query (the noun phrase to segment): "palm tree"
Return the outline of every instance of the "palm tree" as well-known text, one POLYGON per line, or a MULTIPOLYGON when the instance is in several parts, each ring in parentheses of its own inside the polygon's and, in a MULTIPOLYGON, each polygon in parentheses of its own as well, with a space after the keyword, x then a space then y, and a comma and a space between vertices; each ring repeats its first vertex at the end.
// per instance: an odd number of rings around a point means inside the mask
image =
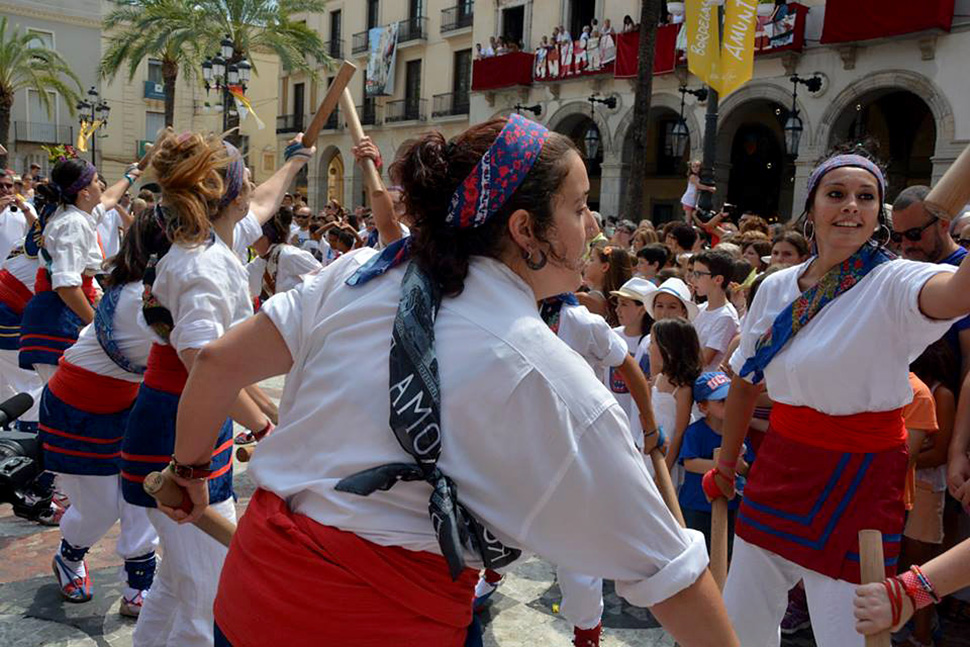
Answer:
POLYGON ((148 57, 161 61, 164 92, 164 110, 166 126, 173 126, 176 82, 180 71, 191 79, 200 59, 197 42, 204 16, 200 13, 197 2, 190 0, 131 0, 124 5, 114 10, 103 20, 103 30, 108 31, 117 30, 111 38, 99 66, 99 74, 106 79, 113 79, 124 65, 128 66, 128 80, 132 81, 140 64, 148 57))
POLYGON ((205 54, 219 51, 219 43, 228 34, 233 43, 235 54, 226 64, 238 63, 255 49, 271 51, 277 55, 285 68, 315 74, 309 58, 329 65, 320 36, 303 22, 293 19, 292 15, 324 12, 326 0, 127 0, 126 5, 112 12, 104 21, 104 30, 117 29, 101 62, 101 74, 112 78, 124 64, 128 64, 129 79, 133 77, 141 61, 148 57, 160 59, 165 93, 165 125, 172 125, 174 113, 174 92, 179 71, 193 77, 205 54))
MULTIPOLYGON (((73 117, 75 113, 75 106, 80 98, 81 82, 57 51, 47 49, 41 36, 35 33, 20 33, 19 27, 14 27, 8 35, 8 18, 3 16, 0 20, 0 145, 6 150, 9 140, 10 116, 16 92, 25 89, 37 90, 40 101, 50 115, 55 105, 48 93, 53 90, 63 97, 73 117), (66 81, 65 76, 76 84, 78 92, 66 81)), ((6 168, 7 156, 6 151, 0 157, 0 168, 6 168)))

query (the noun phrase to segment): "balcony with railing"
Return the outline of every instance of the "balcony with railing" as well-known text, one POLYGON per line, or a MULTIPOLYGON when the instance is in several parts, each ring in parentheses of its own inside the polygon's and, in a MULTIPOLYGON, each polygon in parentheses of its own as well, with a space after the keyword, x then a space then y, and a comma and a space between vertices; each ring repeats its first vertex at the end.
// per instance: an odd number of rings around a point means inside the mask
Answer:
POLYGON ((406 99, 387 102, 385 106, 385 122, 389 124, 393 123, 415 121, 424 121, 426 118, 426 109, 427 99, 407 98, 406 99))
POLYGON ((158 100, 165 100, 164 84, 158 83, 148 80, 144 81, 144 91, 143 96, 145 99, 158 100))
POLYGON ((432 118, 436 118, 463 115, 468 115, 470 111, 470 102, 469 95, 467 93, 454 93, 438 94, 433 96, 432 118))
POLYGON ((378 113, 376 101, 369 101, 357 107, 358 114, 361 125, 379 126, 381 123, 378 113))
POLYGON ((276 130, 277 134, 301 132, 304 128, 306 122, 305 115, 301 114, 289 114, 277 116, 276 130))
POLYGON ((771 16, 758 16, 756 25, 755 50, 756 55, 762 55, 787 51, 800 51, 804 48, 806 23, 809 7, 791 1, 787 5, 787 14, 772 21, 771 16))
POLYGON ((343 44, 342 40, 332 40, 324 43, 324 48, 326 52, 331 58, 339 60, 343 58, 343 44))
POLYGON ((419 16, 400 21, 398 24, 398 45, 412 41, 427 39, 427 28, 428 18, 419 16))
POLYGON ((69 126, 42 122, 15 121, 14 126, 14 139, 18 142, 27 142, 49 144, 74 144, 73 126, 69 126))
POLYGON ((365 31, 359 32, 352 35, 351 52, 354 55, 365 55, 369 49, 369 31, 365 31))
POLYGON ((441 34, 454 35, 453 32, 464 29, 473 27, 473 9, 474 3, 470 1, 459 0, 459 4, 442 10, 441 15, 441 23, 440 30, 441 34))

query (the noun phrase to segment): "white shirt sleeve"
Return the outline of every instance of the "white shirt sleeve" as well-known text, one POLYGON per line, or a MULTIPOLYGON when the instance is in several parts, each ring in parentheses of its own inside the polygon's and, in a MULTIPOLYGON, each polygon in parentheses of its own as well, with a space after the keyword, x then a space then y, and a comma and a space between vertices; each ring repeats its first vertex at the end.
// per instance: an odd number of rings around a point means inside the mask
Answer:
POLYGON ((243 219, 236 223, 233 234, 233 250, 236 255, 245 261, 246 253, 247 248, 262 236, 262 228, 254 213, 251 210, 243 219))
POLYGON ((897 265, 892 268, 896 270, 896 279, 888 283, 886 297, 890 305, 890 310, 900 322, 906 322, 902 328, 905 332, 910 349, 918 349, 916 353, 921 353, 923 349, 941 337, 955 320, 933 320, 923 314, 919 306, 919 297, 923 287, 930 278, 942 273, 953 274, 958 268, 948 265, 896 260, 897 265))
POLYGON ((92 232, 78 219, 68 219, 58 224, 56 236, 48 237, 45 241, 45 248, 51 257, 51 276, 52 290, 64 287, 77 287, 82 285, 82 275, 85 270, 92 232))
POLYGON ((628 353, 628 347, 625 340, 611 328, 604 318, 597 314, 591 312, 583 306, 572 306, 564 305, 560 313, 561 318, 559 335, 562 340, 585 359, 597 373, 604 368, 621 365, 628 353))
POLYGON ((208 276, 197 274, 189 280, 181 283, 177 294, 170 295, 166 302, 175 303, 175 307, 169 309, 173 312, 174 326, 170 336, 170 344, 179 352, 189 349, 199 349, 222 336, 233 323, 233 314, 224 291, 217 282, 208 276))
POLYGON ((276 293, 281 292, 294 288, 299 282, 301 277, 322 268, 321 263, 316 260, 311 253, 291 246, 285 249, 278 260, 276 293))
MULTIPOLYGON (((508 473, 516 475, 497 485, 507 497, 534 496, 535 505, 527 510, 520 529, 495 528, 508 533, 522 545, 558 565, 593 576, 616 580, 617 592, 635 606, 655 605, 693 584, 709 564, 703 535, 680 528, 669 512, 631 440, 620 404, 613 402, 585 428, 564 432, 577 437, 571 453, 547 456, 541 462, 560 461, 532 471, 527 465, 535 456, 526 451, 510 461, 523 461, 521 470, 508 465, 508 473), (563 519, 575 519, 577 510, 583 510, 583 519, 563 531, 563 519)), ((519 397, 509 399, 508 406, 523 409, 520 420, 534 419, 536 411, 556 411, 562 406, 553 393, 529 376, 518 386, 519 397)), ((569 414, 556 418, 556 424, 579 425, 569 414)))
POLYGON ((303 303, 304 291, 307 286, 307 281, 291 289, 274 295, 262 305, 260 312, 266 314, 277 329, 286 344, 292 359, 298 357, 303 337, 303 303))

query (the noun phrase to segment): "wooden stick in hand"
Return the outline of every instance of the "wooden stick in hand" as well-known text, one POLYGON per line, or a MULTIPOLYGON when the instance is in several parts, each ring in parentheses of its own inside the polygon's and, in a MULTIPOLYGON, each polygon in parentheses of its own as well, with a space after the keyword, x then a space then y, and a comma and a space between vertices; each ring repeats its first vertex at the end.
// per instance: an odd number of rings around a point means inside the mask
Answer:
MULTIPOLYGON (((859 535, 861 583, 865 584, 882 582, 885 578, 885 566, 881 531, 875 530, 860 530, 859 535)), ((889 630, 880 633, 865 636, 865 647, 891 647, 891 634, 889 630)), ((852 610, 846 610, 848 614, 852 610)))
MULTIPOLYGON (((349 91, 345 88, 340 98, 340 106, 342 110, 355 145, 359 145, 360 141, 365 135, 358 117, 355 104, 349 91)), ((372 195, 382 193, 384 189, 380 175, 373 161, 368 158, 361 161, 365 186, 372 195)))
MULTIPOLYGON (((162 472, 153 472, 145 477, 143 484, 144 490, 162 504, 172 508, 181 509, 186 512, 190 511, 193 506, 177 483, 162 472)), ((202 516, 193 523, 201 530, 220 543, 228 548, 237 526, 210 507, 205 509, 202 516)))
POLYGON ((668 469, 666 463, 664 454, 660 449, 655 447, 649 454, 654 468, 655 476, 655 482, 664 501, 670 511, 681 527, 686 527, 686 525, 675 489, 668 469))
POLYGON ((345 60, 341 66, 303 136, 302 143, 305 148, 311 148, 315 143, 320 131, 326 123, 330 115, 337 106, 343 93, 357 69, 353 63, 345 60))
MULTIPOLYGON (((712 508, 710 569, 719 589, 723 590, 727 575, 728 565, 728 500, 723 497, 719 497, 711 502, 712 508)), ((713 459, 716 466, 718 462, 720 449, 715 449, 713 459)))

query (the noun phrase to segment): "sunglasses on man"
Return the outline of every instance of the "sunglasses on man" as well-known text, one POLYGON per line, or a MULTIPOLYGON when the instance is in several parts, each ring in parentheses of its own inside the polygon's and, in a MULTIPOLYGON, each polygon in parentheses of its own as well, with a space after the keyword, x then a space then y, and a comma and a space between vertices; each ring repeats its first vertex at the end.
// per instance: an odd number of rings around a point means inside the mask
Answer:
POLYGON ((904 238, 912 242, 917 242, 921 240, 923 232, 938 221, 939 217, 933 216, 931 220, 922 226, 911 228, 901 232, 892 231, 890 234, 890 238, 893 243, 901 243, 904 238))

